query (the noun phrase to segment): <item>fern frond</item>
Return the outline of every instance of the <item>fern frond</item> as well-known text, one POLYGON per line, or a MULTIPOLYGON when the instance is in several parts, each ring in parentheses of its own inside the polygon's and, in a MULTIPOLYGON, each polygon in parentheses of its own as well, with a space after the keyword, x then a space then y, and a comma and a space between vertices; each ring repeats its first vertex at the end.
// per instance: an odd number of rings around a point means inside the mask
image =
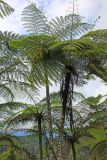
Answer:
POLYGON ((14 96, 12 92, 9 87, 8 87, 4 84, 0 84, 0 94, 3 98, 8 99, 10 98, 12 101, 14 98, 14 96))
POLYGON ((30 160, 32 156, 32 158, 34 158, 36 157, 31 154, 33 153, 31 153, 24 147, 22 147, 21 140, 17 137, 9 134, 3 135, 1 133, 0 138, 0 147, 6 147, 6 149, 7 149, 11 148, 14 152, 15 154, 15 152, 20 155, 21 153, 21 155, 26 154, 24 155, 28 157, 25 158, 28 158, 30 160))
POLYGON ((82 18, 83 19, 81 16, 74 14, 69 14, 69 15, 58 17, 57 16, 54 20, 53 18, 50 23, 49 23, 52 34, 54 34, 58 36, 59 38, 63 40, 68 39, 72 39, 77 37, 84 33, 92 28, 92 25, 87 23, 82 22, 82 18))
POLYGON ((47 54, 48 53, 48 49, 49 45, 51 45, 52 42, 56 41, 56 37, 55 36, 43 35, 31 35, 33 36, 28 36, 15 41, 12 41, 10 45, 12 47, 16 49, 21 49, 26 55, 27 56, 31 59, 31 57, 34 61, 36 57, 38 58, 43 56, 43 54, 47 54))
POLYGON ((0 0, 0 17, 3 18, 6 16, 7 16, 14 12, 14 9, 9 5, 2 0, 0 0))
POLYGON ((37 10, 36 4, 32 3, 32 4, 26 7, 26 9, 25 7, 23 12, 22 15, 22 19, 21 19, 23 23, 25 29, 32 34, 48 34, 49 32, 48 20, 47 19, 43 13, 43 12, 38 9, 37 10))
POLYGON ((89 32, 81 37, 82 38, 86 38, 91 40, 96 43, 100 43, 98 44, 103 43, 107 43, 107 29, 103 29, 101 30, 97 30, 89 32))
POLYGON ((6 111, 13 111, 17 109, 20 109, 29 107, 29 105, 24 103, 18 102, 9 102, 5 103, 1 103, 0 106, 0 112, 2 112, 2 113, 6 111))
POLYGON ((43 118, 42 112, 38 112, 38 108, 35 107, 31 105, 30 104, 28 108, 27 106, 27 108, 20 111, 14 114, 12 114, 14 115, 10 117, 7 121, 7 123, 8 123, 6 128, 7 128, 13 125, 17 125, 22 123, 23 124, 29 122, 34 122, 38 120, 39 116, 42 118, 43 118))

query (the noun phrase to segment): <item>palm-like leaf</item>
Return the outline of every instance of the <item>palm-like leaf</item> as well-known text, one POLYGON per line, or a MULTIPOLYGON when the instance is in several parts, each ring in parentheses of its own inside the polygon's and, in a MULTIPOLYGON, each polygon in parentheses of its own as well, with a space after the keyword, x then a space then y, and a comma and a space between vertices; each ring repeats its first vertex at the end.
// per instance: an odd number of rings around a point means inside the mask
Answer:
POLYGON ((99 128, 97 129, 101 128, 104 129, 106 125, 107 121, 107 101, 105 96, 102 96, 100 95, 96 97, 89 97, 81 102, 80 102, 78 107, 77 108, 75 107, 76 109, 79 113, 77 117, 78 121, 76 120, 77 125, 76 125, 77 127, 76 128, 77 134, 81 136, 81 135, 87 131, 90 132, 90 129, 93 128, 99 128), (79 120, 78 118, 79 115, 79 120))
MULTIPOLYGON (((0 81, 1 85, 0 86, 3 88, 4 85, 6 91, 6 86, 8 90, 7 94, 3 91, 2 95, 3 97, 3 94, 8 95, 8 92, 11 91, 11 97, 12 93, 15 93, 15 88, 17 91, 17 96, 19 92, 20 94, 20 98, 22 95, 22 89, 25 97, 27 97, 26 96, 33 100, 33 99, 30 94, 29 91, 31 87, 30 83, 28 83, 29 68, 28 65, 25 65, 21 57, 20 58, 20 53, 15 51, 10 48, 9 44, 11 40, 15 40, 16 39, 21 38, 21 36, 17 34, 11 32, 6 32, 8 31, 4 32, 0 32, 0 46, 1 50, 0 55, 0 81)), ((33 88, 32 91, 34 91, 35 86, 33 84, 33 88)), ((34 92, 33 93, 34 95, 34 92)))
POLYGON ((93 25, 82 22, 83 21, 83 17, 80 16, 75 14, 69 14, 65 16, 57 17, 53 19, 49 22, 46 17, 41 10, 37 9, 35 4, 31 4, 31 5, 26 7, 23 12, 22 15, 22 19, 24 26, 30 33, 37 34, 46 34, 57 35, 58 37, 59 38, 63 40, 66 39, 71 39, 76 37, 82 34, 91 29, 93 25))
MULTIPOLYGON (((31 157, 34 158, 32 154, 25 148, 24 149, 21 145, 23 144, 21 144, 21 140, 17 137, 12 135, 7 134, 5 135, 0 134, 0 147, 5 147, 5 149, 7 149, 11 148, 12 150, 13 151, 20 155, 20 154, 23 155, 24 154, 26 158, 30 159, 31 157)), ((14 159, 14 155, 10 155, 13 156, 14 159)))
POLYGON ((9 5, 2 0, 0 0, 0 17, 3 18, 6 16, 7 16, 15 11, 14 10, 10 5, 9 5))
POLYGON ((99 142, 92 148, 91 152, 91 156, 90 156, 92 160, 97 159, 106 159, 107 155, 106 149, 107 147, 107 140, 104 140, 99 142))
POLYGON ((3 112, 1 113, 8 111, 12 111, 19 110, 20 109, 29 107, 29 105, 24 103, 18 102, 6 102, 8 103, 4 103, 0 104, 0 112, 3 112))
POLYGON ((47 34, 49 33, 48 22, 47 24, 47 19, 43 13, 43 12, 38 9, 37 9, 36 5, 32 3, 31 5, 27 6, 24 10, 22 14, 22 21, 24 25, 24 27, 25 27, 27 31, 33 34, 47 34))
POLYGON ((0 84, 0 94, 3 98, 8 99, 9 99, 13 100, 14 96, 12 92, 9 87, 4 84, 0 84))
POLYGON ((29 36, 12 42, 11 45, 14 48, 20 49, 24 54, 27 58, 31 67, 31 75, 30 79, 31 81, 33 80, 36 84, 40 85, 41 84, 45 84, 46 82, 46 77, 45 73, 47 73, 49 81, 50 80, 51 82, 51 80, 55 82, 61 77, 61 73, 64 67, 62 63, 57 60, 60 59, 60 61, 62 57, 61 55, 57 55, 57 52, 55 57, 55 54, 51 53, 51 50, 48 49, 49 47, 50 46, 57 42, 57 41, 56 37, 47 35, 32 35, 34 36, 29 36), (34 44, 32 47, 32 43, 34 44))
POLYGON ((52 34, 54 34, 58 36, 59 38, 63 40, 64 39, 74 39, 74 38, 79 36, 92 28, 92 25, 82 22, 83 17, 79 16, 81 15, 71 14, 67 14, 69 15, 58 17, 54 18, 56 19, 51 19, 53 20, 49 23, 51 30, 52 34))

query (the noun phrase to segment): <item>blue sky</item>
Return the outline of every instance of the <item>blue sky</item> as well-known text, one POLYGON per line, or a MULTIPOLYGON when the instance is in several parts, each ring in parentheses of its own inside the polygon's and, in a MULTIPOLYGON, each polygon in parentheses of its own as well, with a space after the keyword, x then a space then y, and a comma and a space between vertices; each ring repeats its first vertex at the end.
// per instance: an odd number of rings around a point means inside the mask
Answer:
MULTIPOLYGON (((101 17, 96 26, 95 29, 100 29, 107 28, 107 19, 106 15, 107 5, 107 0, 78 0, 78 7, 77 7, 80 14, 81 15, 85 17, 87 22, 94 22, 99 15, 101 17)), ((2 20, 1 18, 0 21, 0 30, 7 30, 22 34, 26 32, 25 31, 23 27, 20 18, 21 20, 21 15, 22 11, 25 6, 29 5, 29 0, 3 0, 12 6, 15 10, 15 12, 11 15, 2 20)), ((51 18, 56 16, 65 15, 69 9, 70 4, 69 2, 73 0, 31 0, 31 2, 33 2, 37 4, 37 7, 39 7, 43 9, 48 17, 51 18)), ((105 87, 103 83, 102 84, 100 79, 97 79, 97 81, 91 81, 88 85, 83 88, 80 88, 79 91, 84 92, 86 96, 95 95, 102 93, 104 94, 107 93, 107 87, 105 87)), ((50 89, 52 90, 50 91, 54 91, 59 87, 54 87, 50 89)), ((43 93, 43 90, 41 95, 44 96, 45 94, 45 90, 43 93)))

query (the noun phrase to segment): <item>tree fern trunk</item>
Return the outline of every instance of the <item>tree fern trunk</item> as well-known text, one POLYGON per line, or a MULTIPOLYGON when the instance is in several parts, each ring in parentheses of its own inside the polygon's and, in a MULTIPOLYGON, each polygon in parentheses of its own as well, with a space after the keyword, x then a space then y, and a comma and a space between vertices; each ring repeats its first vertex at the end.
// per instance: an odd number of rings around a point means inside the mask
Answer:
POLYGON ((76 141, 75 138, 75 129, 74 124, 73 111, 72 107, 71 106, 70 113, 70 126, 71 132, 73 136, 73 139, 71 143, 72 149, 73 160, 76 160, 76 155, 75 142, 76 141))
POLYGON ((50 139, 50 143, 52 149, 53 146, 53 133, 52 122, 51 109, 50 102, 49 89, 49 85, 47 81, 46 88, 46 93, 47 103, 48 117, 49 131, 50 139))
POLYGON ((43 154, 42 141, 42 135, 41 122, 41 117, 39 117, 38 120, 38 126, 39 140, 39 150, 40 156, 40 160, 43 160, 43 154))
POLYGON ((48 118, 49 132, 49 148, 51 152, 50 151, 50 155, 52 153, 53 154, 55 159, 57 160, 57 158, 55 154, 53 144, 54 144, 53 137, 53 133, 52 120, 51 109, 50 100, 49 89, 49 85, 48 78, 47 74, 45 74, 46 80, 46 94, 47 104, 48 118))
POLYGON ((58 152, 57 150, 58 156, 58 160, 63 160, 62 146, 63 136, 64 125, 65 119, 65 115, 62 109, 61 121, 59 129, 59 133, 58 142, 58 152))
POLYGON ((71 145, 72 146, 73 158, 73 160, 76 160, 76 156, 75 143, 73 141, 71 145))

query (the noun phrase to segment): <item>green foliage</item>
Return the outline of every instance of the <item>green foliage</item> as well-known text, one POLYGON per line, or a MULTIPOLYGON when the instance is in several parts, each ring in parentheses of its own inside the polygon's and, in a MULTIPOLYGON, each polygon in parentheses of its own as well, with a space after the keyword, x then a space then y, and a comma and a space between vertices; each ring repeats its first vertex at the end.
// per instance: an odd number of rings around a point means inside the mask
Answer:
MULTIPOLYGON (((0 112, 5 113, 5 114, 10 113, 10 116, 5 118, 5 122, 4 120, 0 127, 8 129, 13 126, 17 128, 18 125, 27 124, 27 122, 31 122, 35 131, 40 129, 42 125, 46 130, 52 126, 55 130, 61 128, 62 135, 64 128, 67 132, 72 138, 75 131, 75 136, 77 136, 77 139, 85 135, 88 137, 93 137, 93 139, 101 140, 98 135, 94 128, 100 129, 104 129, 107 121, 107 99, 102 100, 105 96, 90 97, 86 99, 84 96, 78 93, 73 94, 73 90, 75 83, 77 86, 77 81, 84 80, 87 74, 94 74, 103 79, 107 82, 107 77, 106 72, 107 68, 106 65, 106 61, 101 60, 107 56, 107 40, 106 42, 107 34, 107 30, 102 30, 92 31, 85 35, 80 38, 79 37, 84 33, 91 29, 94 26, 83 22, 83 17, 75 14, 70 14, 52 19, 53 20, 48 21, 46 17, 41 10, 37 9, 35 4, 31 4, 25 8, 22 14, 22 20, 25 27, 32 35, 22 37, 13 33, 9 32, 0 33, 0 47, 1 51, 0 60, 0 76, 3 78, 0 81, 0 92, 1 96, 14 98, 14 94, 11 90, 11 85, 16 86, 17 92, 19 87, 21 91, 26 91, 33 101, 35 105, 30 105, 16 102, 11 102, 0 104, 0 112), (68 97, 64 99, 66 104, 62 107, 63 97, 58 93, 53 93, 49 95, 40 102, 36 104, 34 100, 34 94, 32 98, 31 92, 36 91, 36 86, 40 87, 44 85, 49 87, 54 82, 56 83, 60 81, 61 80, 66 84, 61 86, 63 91, 68 97), (78 100, 83 99, 77 106, 73 107, 71 101, 78 100), (65 117, 61 116, 64 106, 66 108, 65 117), (50 118, 51 125, 47 127, 47 121, 50 118), (40 123, 36 124, 40 120, 42 120, 42 124, 40 123), (48 106, 49 110, 46 110, 46 105, 48 106), (69 78, 68 82, 65 78, 69 78), (71 134, 69 131, 71 127, 71 134), (81 106, 83 107, 81 110, 81 106)), ((0 138, 11 143, 12 152, 14 147, 23 152, 22 147, 14 145, 14 141, 10 137, 0 138)), ((13 153, 7 151, 6 156, 12 155, 13 153)), ((104 134, 100 131, 100 135, 106 138, 104 134)), ((42 134, 44 128, 42 128, 42 134)), ((60 139, 60 133, 59 135, 59 141, 60 139)), ((7 14, 3 14, 4 16, 7 14)))
POLYGON ((7 134, 3 135, 1 133, 0 138, 0 145, 1 149, 2 147, 4 148, 2 154, 1 152, 0 156, 2 160, 8 160, 6 159, 13 160, 18 160, 18 158, 20 158, 24 160, 26 159, 24 158, 30 159, 32 157, 31 153, 26 150, 26 148, 23 148, 21 142, 21 141, 18 137, 7 134))
POLYGON ((17 102, 11 101, 13 102, 10 101, 6 103, 1 103, 0 106, 0 112, 3 112, 1 113, 8 111, 8 112, 11 111, 18 109, 26 108, 30 106, 29 105, 21 102, 17 102))
POLYGON ((107 149, 106 151, 107 147, 107 140, 104 140, 98 143, 92 148, 91 153, 91 160, 95 160, 93 159, 100 160, 106 160, 107 158, 107 149))
POLYGON ((65 39, 71 39, 76 37, 80 35, 81 34, 85 33, 86 31, 91 29, 93 25, 86 23, 83 22, 83 17, 82 17, 79 15, 73 14, 75 13, 64 15, 66 16, 55 17, 53 20, 52 18, 49 22, 47 18, 41 10, 37 9, 36 5, 33 2, 31 5, 27 6, 24 10, 22 14, 22 19, 24 26, 27 30, 29 32, 35 34, 48 34, 55 35, 60 39, 64 40, 65 39))
POLYGON ((69 14, 64 16, 56 17, 49 22, 52 33, 56 35, 61 39, 64 40, 77 38, 75 37, 79 36, 92 28, 92 25, 87 23, 85 23, 82 21, 83 19, 84 18, 79 15, 77 15, 73 13, 74 14, 69 14))
POLYGON ((8 160, 12 159, 12 155, 11 151, 12 153, 11 149, 8 149, 8 150, 0 154, 0 159, 3 160, 8 160))
POLYGON ((14 9, 9 5, 2 0, 0 0, 0 17, 3 18, 6 16, 7 16, 12 13, 13 13, 14 9))
POLYGON ((26 57, 27 55, 29 59, 30 58, 32 61, 37 59, 37 60, 43 57, 45 55, 43 54, 48 54, 48 47, 54 43, 55 43, 56 39, 57 40, 55 36, 43 35, 31 35, 33 36, 29 36, 16 40, 11 42, 11 46, 16 49, 21 49, 22 51, 22 53, 23 51, 26 57))
POLYGON ((32 4, 26 7, 26 9, 25 7, 23 12, 22 15, 22 19, 21 19, 23 23, 23 24, 27 31, 33 34, 48 34, 49 32, 48 20, 47 19, 43 13, 43 12, 38 9, 37 10, 36 4, 32 3, 32 4))
POLYGON ((85 35, 83 35, 83 38, 85 38, 89 39, 94 42, 96 43, 100 43, 98 44, 106 42, 107 44, 107 29, 101 29, 103 30, 98 30, 89 32, 85 35))
POLYGON ((12 92, 9 87, 4 84, 0 84, 0 94, 3 98, 7 100, 8 99, 9 99, 13 100, 14 96, 12 92))
POLYGON ((34 36, 30 36, 19 39, 11 42, 11 47, 18 49, 23 53, 23 56, 27 58, 27 61, 29 61, 29 64, 31 67, 29 79, 30 82, 35 84, 39 86, 40 84, 42 85, 46 84, 46 74, 48 75, 48 79, 51 85, 51 80, 55 82, 61 77, 61 73, 62 73, 64 67, 63 64, 58 61, 59 58, 59 61, 62 57, 61 55, 59 56, 52 53, 49 49, 50 46, 57 42, 57 38, 55 36, 43 35, 32 35, 34 36), (32 45, 33 44, 35 45, 32 45))

